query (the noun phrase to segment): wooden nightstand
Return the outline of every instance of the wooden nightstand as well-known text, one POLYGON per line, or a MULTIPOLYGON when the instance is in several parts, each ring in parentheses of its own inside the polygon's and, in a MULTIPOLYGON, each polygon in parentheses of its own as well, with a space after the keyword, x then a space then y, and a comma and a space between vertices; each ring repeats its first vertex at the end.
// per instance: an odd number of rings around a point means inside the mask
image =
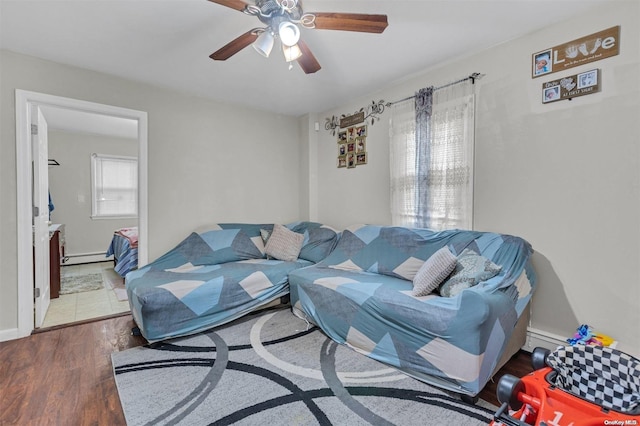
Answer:
POLYGON ((59 296, 61 281, 61 265, 64 261, 64 248, 65 242, 64 229, 64 225, 60 224, 54 224, 49 226, 50 245, 49 249, 50 259, 50 298, 58 298, 59 296))

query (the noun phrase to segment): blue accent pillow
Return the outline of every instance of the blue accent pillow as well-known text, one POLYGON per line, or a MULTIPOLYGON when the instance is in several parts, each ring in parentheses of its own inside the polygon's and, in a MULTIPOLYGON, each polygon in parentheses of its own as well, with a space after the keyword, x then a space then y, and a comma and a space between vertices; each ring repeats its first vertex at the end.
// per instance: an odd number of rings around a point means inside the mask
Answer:
MULTIPOLYGON (((200 234, 201 239, 212 251, 202 258, 197 260, 198 264, 218 264, 243 260, 264 258, 264 254, 253 239, 248 236, 245 232, 239 229, 225 229, 210 231, 200 234)), ((258 239, 261 237, 254 237, 258 239)), ((260 240, 260 247, 262 245, 260 240)), ((195 265, 196 263, 190 262, 195 265)))
POLYGON ((476 285, 480 282, 494 277, 501 271, 502 267, 495 264, 486 258, 469 249, 465 249, 457 258, 456 266, 450 278, 440 286, 439 291, 441 296, 450 297, 454 297, 465 289, 470 288, 476 285))
POLYGON ((304 221, 302 222, 297 222, 285 225, 287 228, 293 231, 304 235, 303 245, 298 257, 316 263, 320 262, 328 256, 336 246, 338 239, 338 235, 335 230, 320 223, 304 221))
POLYGON ((215 226, 225 230, 237 229, 241 230, 250 237, 261 236, 261 230, 263 229, 271 232, 273 228, 273 224, 264 224, 242 223, 219 223, 215 226))

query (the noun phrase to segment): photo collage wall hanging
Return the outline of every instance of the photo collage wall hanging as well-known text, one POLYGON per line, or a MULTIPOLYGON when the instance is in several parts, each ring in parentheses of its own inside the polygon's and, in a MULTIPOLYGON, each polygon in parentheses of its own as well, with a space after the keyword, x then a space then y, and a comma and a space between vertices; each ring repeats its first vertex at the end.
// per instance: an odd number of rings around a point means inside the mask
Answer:
MULTIPOLYGON (((533 54, 532 59, 532 79, 545 75, 562 71, 618 55, 620 51, 620 26, 615 26, 533 54)), ((592 94, 600 92, 601 70, 597 68, 559 78, 542 84, 542 104, 563 100, 570 100, 576 97, 592 94)))
POLYGON ((354 168, 359 165, 363 165, 367 164, 367 152, 366 147, 367 127, 366 123, 339 130, 337 141, 338 145, 337 168, 354 168))

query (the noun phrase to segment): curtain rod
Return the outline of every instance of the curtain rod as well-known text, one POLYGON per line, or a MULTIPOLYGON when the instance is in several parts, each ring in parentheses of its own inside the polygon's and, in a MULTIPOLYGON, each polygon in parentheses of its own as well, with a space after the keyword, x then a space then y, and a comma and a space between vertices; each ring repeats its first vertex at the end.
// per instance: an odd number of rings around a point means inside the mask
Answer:
MULTIPOLYGON (((472 80, 472 84, 475 84, 475 79, 479 79, 484 76, 479 73, 473 73, 466 77, 456 81, 446 84, 442 86, 436 87, 433 89, 434 91, 446 88, 451 86, 468 80, 472 80)), ((392 105, 413 99, 417 96, 413 95, 408 97, 407 97, 397 101, 391 102, 390 101, 390 105, 392 105)))

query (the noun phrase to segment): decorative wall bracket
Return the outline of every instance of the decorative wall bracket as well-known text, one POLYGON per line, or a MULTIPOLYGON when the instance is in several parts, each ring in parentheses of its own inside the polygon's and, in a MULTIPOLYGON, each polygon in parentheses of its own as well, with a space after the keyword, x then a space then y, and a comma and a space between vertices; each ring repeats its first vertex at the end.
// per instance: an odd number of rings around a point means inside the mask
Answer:
POLYGON ((351 125, 367 121, 372 125, 380 119, 380 115, 385 111, 385 108, 391 106, 391 103, 380 99, 378 102, 374 101, 365 107, 361 108, 353 114, 348 116, 343 113, 340 117, 334 116, 330 118, 326 118, 325 129, 331 132, 332 135, 335 136, 337 129, 347 127, 351 125))

